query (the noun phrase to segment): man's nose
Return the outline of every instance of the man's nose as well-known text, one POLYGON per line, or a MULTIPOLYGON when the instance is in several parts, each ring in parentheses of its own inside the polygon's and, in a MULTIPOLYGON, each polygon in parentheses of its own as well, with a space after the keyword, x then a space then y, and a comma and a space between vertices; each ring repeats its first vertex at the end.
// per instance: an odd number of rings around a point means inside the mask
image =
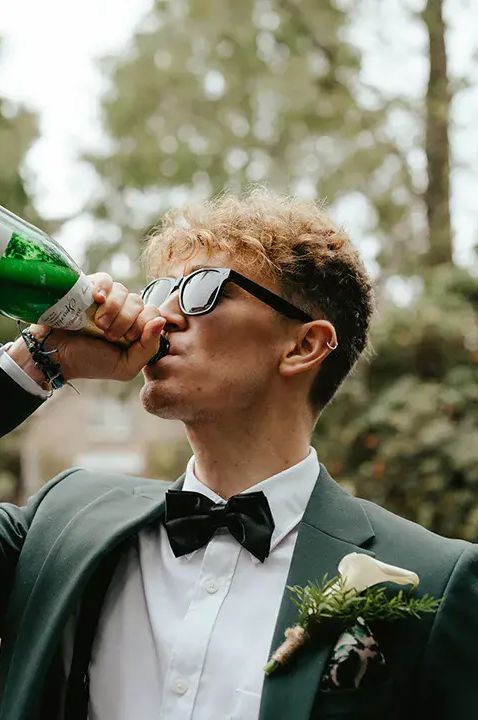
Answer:
POLYGON ((183 329, 187 324, 186 316, 182 313, 179 302, 179 290, 176 290, 170 294, 166 300, 159 306, 160 313, 166 320, 166 324, 163 331, 169 330, 173 327, 183 329))

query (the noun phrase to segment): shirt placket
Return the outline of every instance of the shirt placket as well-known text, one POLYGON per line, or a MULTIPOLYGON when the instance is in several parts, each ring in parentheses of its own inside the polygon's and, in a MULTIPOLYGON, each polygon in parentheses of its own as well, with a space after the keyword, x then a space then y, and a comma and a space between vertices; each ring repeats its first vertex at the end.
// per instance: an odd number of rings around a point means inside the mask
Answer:
POLYGON ((194 716, 195 700, 203 671, 207 650, 221 606, 229 591, 241 549, 241 547, 227 531, 218 531, 208 544, 205 550, 200 572, 189 607, 181 624, 177 639, 172 651, 166 677, 160 715, 162 720, 192 720, 194 716))

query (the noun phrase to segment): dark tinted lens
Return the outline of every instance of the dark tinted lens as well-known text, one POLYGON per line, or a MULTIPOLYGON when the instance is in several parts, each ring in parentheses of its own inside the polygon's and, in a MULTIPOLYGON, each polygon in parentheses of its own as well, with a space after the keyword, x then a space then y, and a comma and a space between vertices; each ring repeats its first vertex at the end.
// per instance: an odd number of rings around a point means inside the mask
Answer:
POLYGON ((182 301, 185 312, 193 314, 209 309, 215 300, 221 281, 221 274, 214 270, 204 270, 192 276, 186 283, 183 288, 182 297, 182 301))
POLYGON ((145 304, 151 304, 159 307, 167 298, 171 288, 173 281, 165 278, 163 279, 158 279, 153 283, 143 292, 142 297, 145 304))

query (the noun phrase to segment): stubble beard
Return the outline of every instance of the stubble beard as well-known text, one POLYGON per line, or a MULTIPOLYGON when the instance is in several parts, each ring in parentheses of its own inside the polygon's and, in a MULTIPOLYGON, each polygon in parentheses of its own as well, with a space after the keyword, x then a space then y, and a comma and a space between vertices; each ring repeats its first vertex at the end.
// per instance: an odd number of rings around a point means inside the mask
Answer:
POLYGON ((179 398, 165 388, 157 387, 157 382, 153 381, 149 381, 141 389, 139 398, 144 408, 148 413, 164 419, 181 419, 178 402, 179 398))
POLYGON ((262 377, 249 374, 246 381, 244 377, 230 378, 222 383, 221 387, 216 383, 213 389, 209 387, 207 381, 203 387, 200 382, 194 383, 192 387, 181 387, 176 384, 158 380, 147 381, 140 392, 140 400, 145 410, 150 414, 163 419, 180 420, 187 425, 216 424, 220 425, 232 415, 240 415, 246 417, 250 414, 254 415, 258 403, 262 406, 263 399, 264 381, 262 377))
POLYGON ((166 387, 154 387, 155 383, 148 383, 140 390, 140 400, 145 410, 149 413, 162 419, 171 420, 178 420, 187 424, 192 423, 199 423, 205 421, 211 421, 215 415, 208 410, 204 403, 200 401, 197 397, 193 398, 191 393, 172 391, 166 387))

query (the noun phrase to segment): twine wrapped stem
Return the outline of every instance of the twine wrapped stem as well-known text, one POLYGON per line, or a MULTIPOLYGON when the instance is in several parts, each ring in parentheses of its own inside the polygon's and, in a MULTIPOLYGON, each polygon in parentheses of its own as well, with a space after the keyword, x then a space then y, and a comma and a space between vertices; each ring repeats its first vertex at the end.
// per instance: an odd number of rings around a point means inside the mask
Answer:
POLYGON ((278 666, 286 664, 289 659, 308 639, 308 632, 300 625, 295 625, 292 627, 286 628, 284 634, 286 638, 274 653, 272 657, 264 668, 264 672, 269 675, 276 670, 278 666))

